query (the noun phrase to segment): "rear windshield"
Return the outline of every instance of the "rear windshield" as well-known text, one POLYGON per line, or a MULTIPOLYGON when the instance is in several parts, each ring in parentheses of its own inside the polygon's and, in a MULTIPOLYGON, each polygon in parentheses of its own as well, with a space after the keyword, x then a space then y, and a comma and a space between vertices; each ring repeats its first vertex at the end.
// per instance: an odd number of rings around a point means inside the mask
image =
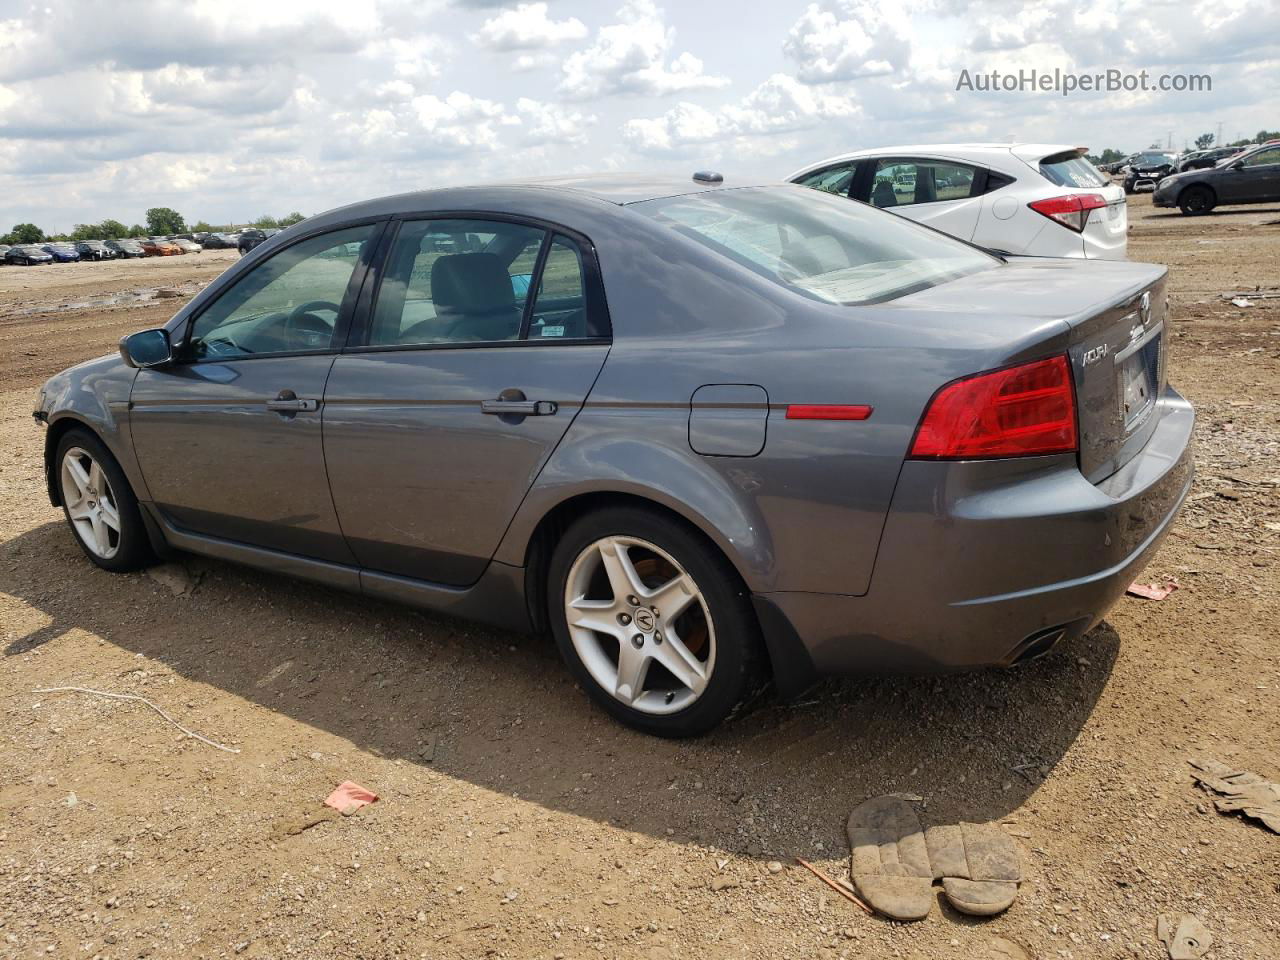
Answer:
POLYGON ((1056 186, 1085 188, 1106 186, 1110 181, 1102 174, 1085 158, 1075 153, 1047 157, 1041 160, 1039 166, 1040 173, 1056 186))
POLYGON ((892 214, 843 198, 798 186, 725 189, 631 204, 631 208, 652 218, 770 280, 818 300, 839 304, 861 304, 887 300, 999 265, 999 260, 966 244, 892 214))

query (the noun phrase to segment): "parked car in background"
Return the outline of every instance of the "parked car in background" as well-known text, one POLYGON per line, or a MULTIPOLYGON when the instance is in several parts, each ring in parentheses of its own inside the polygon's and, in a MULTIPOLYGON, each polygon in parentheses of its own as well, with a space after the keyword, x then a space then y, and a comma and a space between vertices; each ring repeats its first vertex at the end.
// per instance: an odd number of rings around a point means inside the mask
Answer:
POLYGON ((21 244, 10 247, 4 254, 4 263, 7 264, 28 266, 54 263, 54 257, 38 246, 21 244))
POLYGON ((191 240, 182 238, 174 238, 170 241, 179 247, 184 254, 199 253, 203 250, 202 245, 191 240))
POLYGON ((132 239, 113 239, 105 242, 105 246, 118 258, 137 258, 145 256, 146 254, 139 242, 132 239))
POLYGON ((75 243, 75 249, 81 260, 102 260, 114 258, 114 252, 107 247, 103 240, 83 240, 75 243))
POLYGON ((242 256, 271 237, 278 233, 279 229, 264 229, 253 228, 240 232, 237 241, 237 248, 242 256))
POLYGON ((1252 145, 1216 148, 1195 152, 1180 158, 1177 168, 1177 172, 1185 172, 1191 170, 1211 168, 1221 161, 1252 149, 1257 145, 1252 145))
POLYGON ((1086 148, 1040 144, 961 144, 888 147, 841 155, 800 169, 787 178, 793 182, 872 204, 997 252, 1019 255, 1124 259, 1127 245, 1127 208, 1123 191, 1084 159, 1086 148))
POLYGON ((11 247, 7 244, 0 244, 0 259, 11 247))
POLYGON ((184 252, 179 246, 164 238, 151 237, 140 240, 139 243, 146 256, 166 256, 179 255, 184 252))
MULTIPOLYGON (((312 218, 218 276, 162 327, 125 337, 118 353, 56 374, 38 394, 49 494, 88 560, 109 571, 139 569, 165 547, 209 554, 525 631, 550 630, 579 685, 614 717, 649 733, 678 737, 710 730, 772 679, 783 695, 795 695, 821 674, 940 670, 1024 662, 1088 631, 1125 592, 1166 535, 1191 485, 1193 409, 1166 381, 1166 268, 1149 264, 998 256, 868 205, 793 185, 617 174, 407 194, 354 204, 312 218), (451 235, 455 254, 424 241, 451 235)), ((1026 178, 1041 177, 1044 155, 1023 161, 1026 178)), ((1048 176, 1088 178, 1069 164, 1048 176)))
POLYGON ((1164 177, 1173 172, 1177 159, 1176 154, 1160 151, 1145 151, 1138 154, 1127 166, 1124 173, 1124 190, 1126 194, 1155 189, 1156 184, 1164 177))
POLYGON ((218 233, 210 233, 200 241, 204 249, 233 249, 237 247, 238 235, 234 234, 218 233))
POLYGON ((63 263, 78 262, 81 258, 74 245, 70 243, 59 242, 46 244, 40 248, 52 257, 55 262, 63 263))
POLYGON ((1280 144, 1269 146, 1264 144, 1236 157, 1229 158, 1211 168, 1188 171, 1164 178, 1154 191, 1153 202, 1156 207, 1177 207, 1186 215, 1205 214, 1218 206, 1240 204, 1280 202, 1280 144))

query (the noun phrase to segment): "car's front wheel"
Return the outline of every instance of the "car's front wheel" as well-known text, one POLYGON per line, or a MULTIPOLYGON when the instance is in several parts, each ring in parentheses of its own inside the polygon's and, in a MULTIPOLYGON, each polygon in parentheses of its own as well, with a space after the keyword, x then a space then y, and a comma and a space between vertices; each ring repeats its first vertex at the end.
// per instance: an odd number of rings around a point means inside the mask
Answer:
POLYGON ((133 571, 154 562, 155 558, 146 532, 138 503, 119 464, 98 438, 86 430, 72 429, 61 438, 57 446, 55 466, 64 513, 75 538, 89 559, 100 567, 115 572, 133 571))
POLYGON ((1215 198, 1213 194, 1208 188, 1201 186, 1192 186, 1183 191, 1179 196, 1178 205, 1182 213, 1190 216, 1208 213, 1215 205, 1215 198))
POLYGON ((628 507, 602 510, 579 519, 560 540, 549 563, 548 601, 551 626, 567 664, 592 698, 617 719, 641 731, 667 737, 702 735, 738 711, 763 685, 765 674, 762 640, 747 593, 736 573, 713 546, 677 521, 656 512, 628 507))

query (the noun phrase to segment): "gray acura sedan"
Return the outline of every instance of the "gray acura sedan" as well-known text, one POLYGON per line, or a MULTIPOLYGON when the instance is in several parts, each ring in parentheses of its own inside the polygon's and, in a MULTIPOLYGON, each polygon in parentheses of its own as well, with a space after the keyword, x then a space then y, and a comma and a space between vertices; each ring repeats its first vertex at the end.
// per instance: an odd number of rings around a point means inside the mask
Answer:
POLYGON ((219 557, 518 630, 551 632, 581 686, 613 716, 646 732, 676 737, 710 730, 770 681, 787 697, 826 673, 945 670, 1022 662, 1095 625, 1152 555, 1188 493, 1193 409, 1166 381, 1165 268, 1129 262, 1005 259, 877 209, 791 184, 737 184, 703 173, 690 178, 597 177, 411 193, 335 209, 265 241, 191 300, 162 328, 129 335, 113 355, 58 373, 40 391, 35 418, 45 423, 48 490, 88 558, 107 571, 131 571, 175 550, 219 557))

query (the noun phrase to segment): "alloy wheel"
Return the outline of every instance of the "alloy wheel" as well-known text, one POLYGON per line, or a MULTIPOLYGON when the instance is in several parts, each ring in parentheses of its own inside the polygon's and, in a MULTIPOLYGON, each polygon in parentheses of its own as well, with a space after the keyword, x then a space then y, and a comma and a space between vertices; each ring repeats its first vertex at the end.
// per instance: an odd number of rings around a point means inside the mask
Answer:
POLYGON ((617 700, 640 712, 656 715, 672 714, 688 707, 703 694, 714 670, 716 646, 714 629, 705 598, 690 574, 664 550, 640 538, 612 536, 595 540, 580 553, 570 569, 565 588, 564 607, 571 642, 591 677, 617 700))
POLYGON ((121 534, 121 523, 117 501, 102 467, 92 455, 81 447, 71 447, 64 455, 61 466, 60 477, 62 497, 74 530, 89 551, 103 559, 113 558, 120 548, 121 534))

